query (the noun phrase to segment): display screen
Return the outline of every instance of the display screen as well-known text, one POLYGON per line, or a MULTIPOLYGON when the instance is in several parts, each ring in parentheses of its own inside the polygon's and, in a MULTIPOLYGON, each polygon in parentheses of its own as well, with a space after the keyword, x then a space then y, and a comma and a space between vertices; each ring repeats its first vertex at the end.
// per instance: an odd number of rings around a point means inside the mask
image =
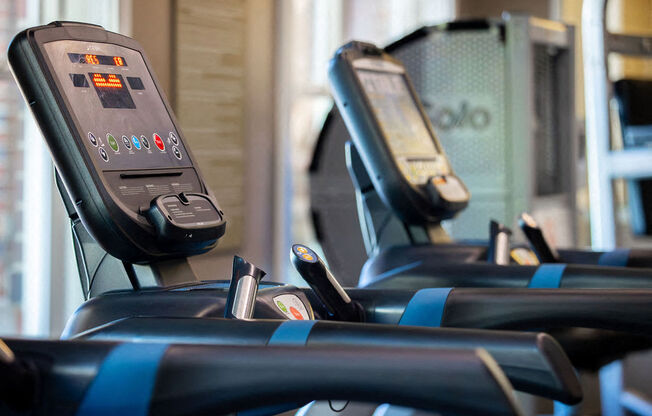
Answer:
POLYGON ((104 108, 125 108, 132 109, 136 108, 133 100, 124 82, 123 76, 119 74, 101 73, 89 73, 89 77, 97 93, 104 108))
POLYGON ((376 118, 379 123, 393 157, 404 176, 411 182, 415 184, 424 184, 433 176, 448 174, 450 170, 446 158, 438 149, 427 125, 419 110, 418 105, 410 91, 405 77, 402 73, 385 72, 363 69, 356 69, 365 93, 369 100, 376 118))
POLYGON ((430 158, 439 153, 424 121, 408 88, 405 78, 402 74, 390 73, 367 70, 358 70, 358 75, 376 116, 387 139, 392 152, 395 157, 413 157, 418 158, 423 157, 430 158))
POLYGON ((122 66, 127 66, 125 58, 120 56, 116 56, 100 55, 90 54, 68 53, 68 56, 72 63, 90 64, 97 65, 122 66))

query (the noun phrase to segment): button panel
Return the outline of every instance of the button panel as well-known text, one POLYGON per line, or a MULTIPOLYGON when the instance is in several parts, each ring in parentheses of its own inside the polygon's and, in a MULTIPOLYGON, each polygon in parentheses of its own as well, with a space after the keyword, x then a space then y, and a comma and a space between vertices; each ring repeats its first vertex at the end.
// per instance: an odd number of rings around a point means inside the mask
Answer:
POLYGON ((283 294, 273 298, 274 305, 290 320, 308 320, 313 319, 312 310, 303 303, 299 297, 293 294, 283 294))
MULTIPOLYGON (((151 154, 151 144, 145 135, 140 135, 140 139, 137 134, 128 135, 126 134, 121 136, 122 145, 131 152, 124 153, 134 155, 134 150, 146 150, 151 154)), ((88 132, 88 141, 95 147, 99 147, 99 153, 101 158, 104 162, 108 162, 109 158, 108 154, 104 148, 105 144, 98 140, 93 132, 88 132)), ((170 133, 168 137, 169 141, 176 144, 171 147, 171 152, 177 160, 183 160, 183 153, 179 146, 180 142, 174 133, 170 133)), ((116 155, 120 155, 120 143, 112 133, 106 133, 106 142, 110 148, 114 151, 116 155)), ((153 132, 152 137, 154 142, 159 151, 167 153, 165 144, 159 134, 153 132)))
POLYGON ((192 163, 186 151, 182 138, 177 130, 140 52, 123 46, 102 42, 86 42, 74 40, 58 40, 43 44, 45 54, 51 63, 53 71, 79 132, 80 144, 84 146, 96 166, 103 171, 161 169, 191 167, 192 163), (77 59, 69 60, 69 54, 82 54, 90 50, 98 56, 121 57, 126 65, 99 64, 90 65, 77 59), (92 80, 96 73, 105 80, 120 79, 121 97, 115 96, 110 89, 116 85, 100 85, 92 80), (129 96, 129 106, 122 101, 129 96), (102 155, 98 148, 104 148, 102 155))
POLYGON ((449 172, 448 165, 445 158, 437 156, 429 159, 421 159, 399 158, 397 161, 399 168, 405 177, 413 184, 418 185, 422 185, 428 182, 429 179, 435 176, 445 175, 449 172))
MULTIPOLYGON (((134 155, 136 150, 145 150, 151 154, 151 143, 145 135, 139 135, 134 134, 130 135, 124 134, 121 137, 122 146, 131 152, 122 153, 134 155)), ((101 159, 105 162, 109 162, 109 157, 103 141, 97 139, 96 135, 92 132, 88 132, 87 137, 91 145, 99 148, 99 154, 101 159)), ((168 137, 168 141, 176 144, 171 147, 171 152, 177 160, 183 160, 183 153, 179 146, 180 142, 174 133, 171 131, 168 137)), ((115 135, 111 133, 106 133, 106 143, 115 153, 115 155, 120 155, 120 141, 117 140, 115 135)), ((167 153, 164 141, 157 133, 153 133, 152 136, 154 142, 159 151, 167 153)))

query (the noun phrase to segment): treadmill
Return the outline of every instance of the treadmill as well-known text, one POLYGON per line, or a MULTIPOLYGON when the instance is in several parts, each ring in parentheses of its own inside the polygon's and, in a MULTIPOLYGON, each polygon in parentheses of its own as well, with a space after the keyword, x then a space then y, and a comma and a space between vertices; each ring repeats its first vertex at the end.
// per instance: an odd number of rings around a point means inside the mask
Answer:
MULTIPOLYGON (((447 242, 447 235, 440 222, 452 218, 466 207, 471 197, 462 180, 456 176, 409 79, 402 63, 374 45, 354 41, 342 47, 331 61, 329 73, 336 103, 352 139, 346 146, 346 163, 355 188, 358 216, 369 257, 362 269, 359 279, 360 287, 422 288, 436 286, 475 287, 603 288, 652 288, 652 272, 643 268, 607 267, 582 263, 578 251, 573 258, 581 263, 558 263, 563 256, 548 244, 533 218, 525 214, 521 217, 522 227, 532 242, 537 257, 543 261, 540 265, 537 259, 518 266, 516 261, 510 261, 509 230, 499 224, 492 224, 492 237, 488 246, 447 242)), ((615 262, 619 254, 601 254, 601 258, 615 262)), ((528 249, 518 248, 523 257, 528 257, 528 249)), ((586 259, 595 254, 586 252, 586 259)))
MULTIPOLYGON (((18 368, 30 367, 38 374, 29 377, 44 384, 41 396, 32 405, 61 407, 62 415, 84 407, 85 394, 89 394, 108 365, 110 388, 128 380, 130 366, 142 359, 159 372, 152 382, 156 388, 142 406, 154 413, 176 414, 254 409, 281 404, 285 407, 264 410, 271 415, 315 399, 334 398, 395 403, 445 413, 521 414, 511 395, 511 384, 483 344, 500 356, 512 379, 525 391, 572 403, 581 399, 581 390, 566 356, 556 342, 547 335, 467 330, 441 330, 315 320, 332 315, 313 306, 323 304, 313 290, 260 282, 265 272, 236 256, 230 281, 199 282, 188 264, 188 257, 211 250, 225 231, 227 219, 207 187, 142 50, 135 41, 93 25, 70 22, 55 22, 19 33, 8 49, 11 69, 42 130, 57 170, 57 182, 70 216, 81 282, 87 301, 71 318, 60 342, 7 340, 8 364, 18 360, 18 368), (416 378, 429 361, 433 366, 422 389, 407 386, 395 389, 383 374, 394 374, 400 379, 416 378), (301 385, 292 391, 278 382, 267 388, 264 377, 284 371, 301 385), (356 393, 356 377, 367 378, 356 393), (228 371, 232 379, 212 375, 223 371, 228 371), (395 359, 397 371, 387 362, 389 355, 395 359), (224 388, 238 397, 217 394, 224 388), (449 381, 450 374, 459 375, 459 383, 449 381), (179 385, 178 379, 194 380, 179 385), (114 357, 113 351, 125 351, 114 357)), ((92 401, 94 408, 112 405, 106 385, 92 401)), ((127 399, 139 396, 145 384, 125 385, 127 399)), ((113 409, 129 410, 131 405, 117 401, 113 409)), ((355 306, 359 315, 365 313, 361 306, 355 306)))
MULTIPOLYGON (((410 244, 436 244, 442 259, 471 262, 485 261, 490 257, 489 246, 486 239, 458 241, 453 245, 444 233, 431 234, 428 239, 407 235, 403 232, 387 233, 376 241, 372 230, 363 230, 362 236, 354 236, 345 243, 338 243, 338 237, 342 231, 359 226, 355 217, 356 205, 355 188, 351 185, 344 159, 344 143, 351 138, 337 106, 333 106, 318 137, 310 167, 312 212, 313 222, 317 237, 333 269, 346 277, 348 284, 354 284, 353 274, 359 274, 364 259, 375 255, 375 250, 382 250, 391 246, 410 244)), ((482 20, 452 22, 448 24, 420 28, 383 49, 388 53, 402 58, 408 74, 415 80, 415 88, 418 95, 432 93, 432 85, 427 80, 442 80, 436 74, 441 63, 430 63, 423 60, 420 53, 431 53, 449 36, 458 39, 457 31, 494 28, 496 39, 503 30, 503 23, 482 20)), ((652 254, 651 250, 631 249, 621 249, 605 252, 576 249, 556 249, 556 257, 540 257, 539 262, 612 266, 647 267, 652 266, 652 254)), ((370 207, 371 214, 376 221, 382 221, 384 217, 375 211, 378 207, 370 207)), ((532 253, 527 253, 527 260, 532 259, 532 253)), ((518 247, 517 252, 525 251, 518 247)))
MULTIPOLYGON (((370 257, 363 267, 359 286, 375 288, 435 288, 439 286, 474 287, 586 288, 615 287, 649 287, 649 275, 646 271, 559 264, 544 264, 538 267, 509 266, 509 246, 501 247, 499 238, 492 239, 486 256, 495 261, 501 257, 508 260, 492 264, 478 261, 478 246, 455 244, 432 244, 428 242, 442 239, 441 221, 452 217, 468 204, 469 195, 461 180, 455 175, 437 139, 401 62, 371 44, 352 42, 339 49, 331 61, 329 73, 337 106, 352 138, 346 145, 346 163, 355 187, 359 218, 370 257)), ((575 331, 554 331, 556 335, 568 341, 579 336, 594 343, 603 345, 618 339, 601 332, 589 332, 582 335, 575 331)), ((547 247, 539 228, 525 214, 522 218, 524 231, 530 232, 530 240, 545 243, 537 246, 539 259, 547 247)), ((502 237, 503 246, 508 240, 510 231, 499 224, 492 224, 492 237, 502 237)), ((641 348, 649 348, 649 342, 642 341, 641 348)), ((574 348, 562 341, 569 352, 574 348)), ((521 313, 529 313, 525 307, 521 313)))
MULTIPOLYGON (((211 250, 226 230, 225 215, 203 180, 182 133, 138 43, 90 24, 56 22, 19 33, 10 46, 8 61, 50 149, 58 173, 57 180, 70 217, 81 281, 88 300, 73 314, 62 336, 62 349, 84 340, 113 343, 196 344, 188 349, 257 346, 262 358, 275 353, 277 346, 305 349, 351 348, 348 363, 355 362, 358 355, 390 348, 401 361, 418 349, 449 361, 447 373, 460 366, 459 391, 454 383, 437 398, 452 400, 458 408, 452 413, 488 413, 492 411, 518 412, 512 400, 502 407, 489 400, 467 400, 462 387, 477 389, 472 395, 496 397, 495 385, 476 383, 473 375, 462 373, 470 356, 483 355, 485 369, 490 361, 481 347, 496 358, 508 378, 521 390, 573 404, 582 398, 575 375, 558 344, 547 335, 458 329, 435 329, 428 326, 457 326, 462 328, 535 330, 565 326, 583 326, 618 330, 645 336, 652 328, 645 318, 652 310, 652 291, 637 291, 636 302, 628 291, 591 290, 535 292, 524 289, 452 289, 444 296, 412 289, 344 290, 324 269, 316 254, 300 244, 291 248, 291 257, 312 287, 301 288, 260 280, 265 272, 236 256, 230 280, 199 281, 188 264, 188 257, 211 250), (562 305, 549 317, 553 302, 562 305), (614 316, 606 310, 623 309, 623 313, 614 316), (447 355, 452 347, 460 360, 447 355), (443 308, 437 321, 437 308, 443 308)), ((618 349, 595 359, 611 360, 639 346, 621 344, 618 349)), ((340 390, 330 398, 348 398, 349 386, 335 381, 329 387, 340 390)), ((395 403, 435 410, 435 404, 396 399, 395 403)), ((249 400, 254 388, 243 405, 254 409, 275 400, 249 400)), ((350 399, 393 402, 391 395, 384 399, 359 394, 350 399)), ((277 401, 287 403, 295 399, 282 395, 277 401)), ((8 346, 22 352, 19 341, 8 346)), ((381 392, 375 382, 367 388, 381 392)), ((315 398, 328 398, 329 394, 315 394, 315 398)))

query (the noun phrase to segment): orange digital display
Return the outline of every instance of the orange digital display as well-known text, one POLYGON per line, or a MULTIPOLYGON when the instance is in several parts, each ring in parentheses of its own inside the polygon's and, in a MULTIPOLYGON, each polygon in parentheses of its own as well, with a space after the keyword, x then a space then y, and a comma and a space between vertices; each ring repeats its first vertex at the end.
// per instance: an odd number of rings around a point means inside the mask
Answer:
POLYGON ((84 58, 85 58, 85 62, 89 64, 94 64, 99 65, 99 60, 97 57, 97 55, 87 54, 86 54, 84 58))
POLYGON ((95 90, 104 108, 127 108, 131 109, 136 108, 135 104, 129 92, 123 76, 120 74, 89 72, 88 75, 95 90))
POLYGON ((92 76, 92 81, 95 87, 112 88, 123 88, 123 85, 120 79, 114 74, 106 74, 94 73, 92 76))
POLYGON ((124 57, 119 56, 115 56, 101 55, 90 54, 68 53, 68 56, 72 63, 81 64, 101 65, 114 66, 127 66, 127 64, 124 57))

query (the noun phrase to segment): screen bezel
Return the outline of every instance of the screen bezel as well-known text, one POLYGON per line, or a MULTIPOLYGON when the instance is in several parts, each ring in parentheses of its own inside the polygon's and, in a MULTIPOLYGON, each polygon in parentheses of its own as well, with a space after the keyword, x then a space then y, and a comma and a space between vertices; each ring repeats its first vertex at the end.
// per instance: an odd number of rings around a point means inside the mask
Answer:
POLYGON ((70 22, 54 22, 47 25, 30 28, 18 34, 10 45, 9 54, 12 71, 41 128, 71 205, 78 217, 94 239, 110 254, 124 261, 142 263, 204 253, 213 247, 186 245, 172 247, 159 241, 154 228, 140 210, 135 211, 126 206, 113 191, 107 174, 121 175, 126 172, 135 178, 145 178, 184 175, 193 175, 198 185, 196 192, 207 195, 217 204, 212 193, 207 187, 190 149, 186 148, 185 158, 191 162, 187 168, 122 170, 105 171, 96 168, 91 154, 81 149, 85 134, 80 135, 79 125, 69 110, 70 106, 65 96, 54 67, 44 53, 43 45, 52 41, 65 40, 82 41, 111 44, 134 50, 141 55, 161 100, 179 139, 185 144, 185 138, 155 75, 151 64, 138 42, 125 36, 104 30, 101 26, 70 22))
MULTIPOLYGON (((73 141, 60 141, 59 146, 74 146, 74 148, 62 147, 51 149, 56 166, 59 162, 76 167, 78 173, 75 178, 61 177, 73 201, 79 196, 86 195, 86 209, 94 221, 105 215, 119 216, 124 215, 145 229, 150 229, 151 225, 144 216, 126 206, 114 193, 110 186, 107 174, 124 172, 144 176, 165 174, 171 171, 191 171, 197 176, 201 189, 201 193, 212 195, 206 186, 191 150, 185 144, 185 137, 178 126, 178 122, 172 112, 170 104, 160 88, 158 79, 151 70, 151 64, 140 46, 135 40, 119 34, 106 31, 100 26, 86 24, 77 26, 43 26, 29 29, 26 36, 38 65, 44 76, 43 79, 56 104, 59 113, 65 123, 65 132, 60 122, 55 121, 61 135, 72 135, 73 141), (63 93, 63 88, 45 51, 44 44, 62 40, 83 41, 116 45, 132 50, 140 54, 151 77, 168 115, 178 134, 178 139, 183 143, 190 166, 183 168, 103 170, 87 150, 83 141, 85 136, 75 115, 68 110, 72 107, 63 93), (67 184, 68 179, 77 185, 73 188, 78 195, 70 193, 71 189, 67 184), (96 194, 102 202, 96 201, 96 194), (81 171, 81 162, 85 170, 81 171), (104 207, 110 211, 106 214, 104 207)), ((115 241, 122 241, 126 237, 134 244, 134 240, 124 234, 115 241)), ((147 250, 136 243, 139 250, 147 250)), ((52 141, 46 137, 47 141, 52 145, 52 141)), ((82 212, 78 210, 79 215, 83 217, 82 212)))

